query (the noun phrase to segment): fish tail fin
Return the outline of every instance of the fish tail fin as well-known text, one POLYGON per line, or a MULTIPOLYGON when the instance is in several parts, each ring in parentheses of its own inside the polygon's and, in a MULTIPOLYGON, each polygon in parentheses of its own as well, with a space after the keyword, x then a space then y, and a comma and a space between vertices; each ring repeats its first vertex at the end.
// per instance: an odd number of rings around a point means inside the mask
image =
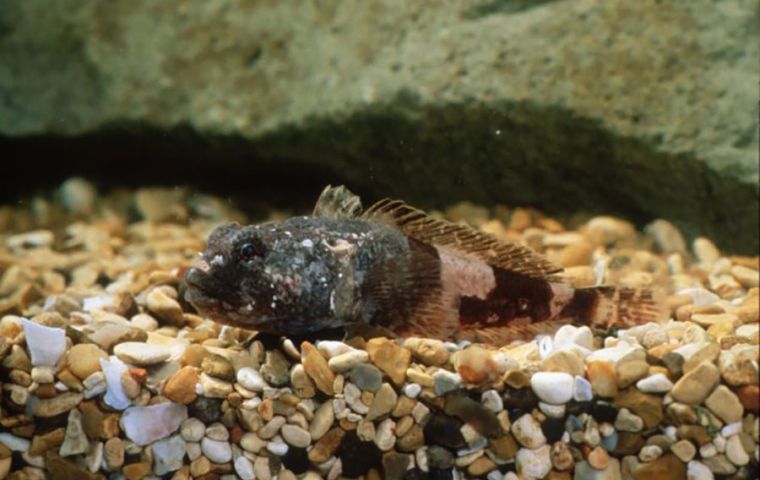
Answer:
POLYGON ((634 288, 614 286, 596 286, 576 289, 574 296, 566 307, 562 310, 561 317, 571 319, 576 322, 606 329, 614 327, 626 328, 651 322, 659 323, 668 319, 668 312, 663 298, 651 289, 647 288, 634 288))

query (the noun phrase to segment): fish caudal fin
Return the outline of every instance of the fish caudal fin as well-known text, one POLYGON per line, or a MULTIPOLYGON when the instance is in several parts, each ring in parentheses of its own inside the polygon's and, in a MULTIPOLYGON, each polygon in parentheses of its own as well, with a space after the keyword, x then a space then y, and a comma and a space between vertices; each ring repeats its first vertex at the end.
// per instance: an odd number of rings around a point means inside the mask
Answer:
POLYGON ((668 312, 662 299, 649 288, 634 288, 611 286, 597 286, 577 289, 569 304, 562 311, 560 316, 581 324, 586 324, 606 329, 613 327, 626 328, 651 322, 659 323, 667 320, 668 312))

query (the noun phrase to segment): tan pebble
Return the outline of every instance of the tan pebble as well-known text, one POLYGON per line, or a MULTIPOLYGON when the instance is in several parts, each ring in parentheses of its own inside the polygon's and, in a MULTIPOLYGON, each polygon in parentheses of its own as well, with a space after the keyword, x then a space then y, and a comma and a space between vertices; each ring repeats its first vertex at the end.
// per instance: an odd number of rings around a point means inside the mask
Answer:
POLYGON ((686 465, 673 454, 667 454, 650 462, 643 463, 637 466, 634 471, 634 478, 645 480, 662 480, 686 478, 686 465))
POLYGON ((720 256, 720 252, 719 251, 712 241, 704 237, 699 237, 693 241, 693 251, 698 260, 709 268, 712 264, 716 262, 720 256))
POLYGON ((329 367, 327 361, 311 343, 304 341, 301 345, 302 364, 308 376, 312 379, 319 390, 328 395, 334 395, 333 383, 335 379, 335 375, 329 367))
POLYGON ((619 388, 625 388, 629 386, 640 379, 645 377, 649 369, 649 364, 645 361, 634 360, 630 361, 620 361, 616 367, 616 371, 618 379, 618 384, 619 388))
POLYGON ((489 439, 489 448, 495 455, 501 459, 508 460, 513 459, 520 447, 510 433, 507 433, 500 437, 489 439))
POLYGON ((617 395, 614 399, 614 405, 618 408, 626 408, 642 418, 645 428, 652 428, 656 426, 661 422, 663 417, 662 402, 662 398, 658 396, 644 393, 634 387, 630 387, 617 395))
POLYGON ((408 377, 411 382, 416 383, 424 387, 433 387, 434 383, 432 376, 419 370, 415 368, 410 368, 406 371, 408 377))
POLYGON ((438 366, 445 364, 449 358, 449 352, 442 341, 433 339, 412 337, 405 340, 404 346, 410 349, 415 358, 425 365, 438 366))
POLYGON ((391 412, 396 405, 398 396, 392 386, 387 383, 383 383, 381 387, 377 392, 366 416, 366 420, 374 420, 391 412))
POLYGON ((618 391, 618 384, 617 373, 614 364, 610 362, 597 360, 590 362, 587 366, 587 377, 592 386, 592 390, 595 395, 603 397, 613 397, 617 395, 618 391))
POLYGON ((587 460, 591 466, 598 470, 605 470, 610 463, 610 458, 608 454, 601 446, 596 446, 588 455, 587 460))
POLYGON ((140 385, 128 371, 124 371, 121 377, 121 384, 124 392, 128 398, 133 399, 137 397, 140 393, 141 389, 140 385))
POLYGON ((717 343, 711 342, 705 342, 687 358, 682 367, 684 373, 691 371, 705 361, 714 362, 717 358, 720 351, 720 347, 717 343))
POLYGON ((413 452, 424 444, 424 436, 422 428, 420 425, 414 424, 404 436, 398 438, 396 444, 397 449, 402 452, 413 452))
POLYGON ((727 423, 732 423, 740 421, 742 419, 744 412, 743 406, 736 394, 723 385, 718 385, 706 399, 704 403, 710 410, 722 420, 727 423))
POLYGON ((464 382, 471 385, 480 385, 495 380, 499 374, 499 368, 493 358, 493 352, 477 345, 473 345, 453 354, 451 359, 452 363, 464 382))
POLYGON ((330 430, 323 436, 319 439, 308 453, 309 460, 314 464, 322 464, 335 454, 343 439, 345 432, 342 428, 337 427, 330 430))
POLYGON ((583 376, 585 371, 584 358, 573 350, 560 350, 552 353, 545 358, 541 364, 541 371, 548 372, 562 372, 574 375, 583 376))
POLYGON ((400 347, 386 338, 374 338, 367 342, 367 350, 371 362, 387 375, 395 385, 401 386, 405 379, 407 370, 411 361, 411 351, 405 348, 400 347))
POLYGON ((671 445, 670 449, 672 453, 678 457, 682 462, 687 463, 695 457, 696 453, 696 448, 693 443, 689 441, 684 439, 685 440, 680 440, 672 445, 671 445))
POLYGON ((669 221, 662 219, 657 219, 645 227, 645 232, 654 239, 655 245, 659 251, 664 253, 675 252, 686 253, 687 249, 686 243, 683 236, 678 228, 669 221))
POLYGON ((48 399, 40 400, 34 413, 35 416, 43 418, 50 418, 61 414, 67 412, 79 404, 83 400, 83 395, 78 393, 64 393, 48 399))
POLYGON ((391 417, 398 418, 410 415, 417 403, 417 401, 409 397, 402 395, 398 400, 396 404, 391 413, 391 417))
POLYGON ((760 282, 760 272, 756 269, 749 268, 741 265, 733 265, 730 270, 731 274, 740 284, 746 288, 757 287, 760 282))
POLYGON ((118 469, 124 464, 125 449, 123 440, 119 438, 112 438, 104 443, 104 459, 109 469, 114 470, 118 469))
POLYGON ((211 463, 205 456, 201 456, 191 462, 190 467, 190 474, 194 477, 199 477, 205 475, 211 471, 211 463))
POLYGON ((149 475, 152 471, 151 464, 147 462, 140 462, 127 465, 122 468, 122 472, 127 479, 128 480, 139 480, 149 475))
POLYGON ((606 216, 599 216, 593 218, 587 222, 582 229, 582 232, 594 243, 601 245, 605 245, 618 242, 622 240, 631 239, 635 234, 635 229, 632 224, 623 220, 614 217, 606 216))
POLYGON ((165 286, 152 289, 146 298, 146 305, 149 311, 159 318, 170 322, 183 323, 183 314, 182 309, 176 298, 176 292, 172 287, 165 286), (173 295, 169 294, 173 291, 173 295))
POLYGON ((710 362, 706 361, 681 377, 675 384, 671 392, 672 397, 677 401, 688 404, 696 405, 702 403, 707 396, 719 381, 720 377, 720 373, 717 367, 710 362))
POLYGON ((583 240, 581 240, 576 243, 569 245, 562 249, 557 260, 559 264, 565 267, 572 267, 589 265, 591 262, 593 251, 593 246, 589 243, 583 240))
POLYGON ((109 356, 101 348, 94 344, 79 344, 73 346, 69 351, 67 357, 68 369, 77 377, 81 380, 83 380, 93 373, 101 370, 100 359, 105 359, 109 356))
POLYGON ((486 456, 482 456, 478 458, 467 467, 467 472, 474 477, 478 477, 482 476, 495 469, 497 466, 491 459, 486 456))
POLYGON ((163 391, 163 395, 172 401, 186 405, 192 402, 197 398, 196 387, 199 381, 199 375, 196 367, 190 366, 184 366, 167 379, 164 385, 163 391))
POLYGON ((65 428, 59 428, 41 435, 35 435, 32 440, 28 453, 31 455, 39 455, 44 454, 47 450, 57 448, 63 443, 65 432, 65 428))
POLYGON ((220 355, 214 354, 213 353, 204 357, 201 363, 201 369, 208 375, 230 382, 235 382, 235 371, 231 363, 225 358, 220 355))
POLYGON ((314 384, 310 377, 306 373, 302 364, 296 364, 291 370, 290 374, 291 378, 291 385, 298 396, 302 398, 310 398, 314 397, 316 393, 316 389, 314 384))
POLYGON ((180 360, 180 364, 184 366, 191 366, 200 368, 203 360, 210 353, 203 346, 196 344, 190 344, 185 350, 180 360))
POLYGON ((718 314, 725 313, 723 307, 717 304, 699 305, 688 304, 677 308, 676 311, 676 319, 682 322, 686 322, 691 320, 692 315, 699 314, 718 314))

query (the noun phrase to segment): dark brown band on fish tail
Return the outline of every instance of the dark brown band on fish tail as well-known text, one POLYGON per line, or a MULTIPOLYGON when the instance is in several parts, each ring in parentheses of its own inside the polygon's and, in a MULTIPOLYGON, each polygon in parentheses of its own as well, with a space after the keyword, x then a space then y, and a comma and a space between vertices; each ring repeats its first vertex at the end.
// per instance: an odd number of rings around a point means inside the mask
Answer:
POLYGON ((613 326, 624 328, 650 322, 660 322, 664 320, 666 315, 663 304, 656 299, 652 290, 644 288, 634 288, 607 286, 597 286, 577 289, 569 304, 561 311, 560 318, 566 318, 577 323, 591 325, 603 328, 609 328, 613 326))

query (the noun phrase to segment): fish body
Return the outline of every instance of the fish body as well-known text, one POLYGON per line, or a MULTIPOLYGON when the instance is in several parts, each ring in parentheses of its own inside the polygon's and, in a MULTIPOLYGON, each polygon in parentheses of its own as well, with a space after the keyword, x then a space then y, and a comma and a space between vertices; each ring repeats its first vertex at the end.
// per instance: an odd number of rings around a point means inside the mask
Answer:
POLYGON ((561 323, 581 323, 605 327, 634 324, 654 320, 662 314, 650 291, 609 287, 574 289, 559 275, 560 269, 526 247, 499 241, 492 236, 470 228, 435 219, 399 201, 383 200, 363 212, 358 198, 342 187, 327 187, 323 193, 312 216, 296 217, 277 223, 243 226, 235 223, 218 227, 209 237, 207 249, 185 274, 186 298, 200 312, 219 322, 269 333, 291 335, 310 334, 333 327, 376 327, 395 335, 468 340, 499 344, 556 328, 561 323))

